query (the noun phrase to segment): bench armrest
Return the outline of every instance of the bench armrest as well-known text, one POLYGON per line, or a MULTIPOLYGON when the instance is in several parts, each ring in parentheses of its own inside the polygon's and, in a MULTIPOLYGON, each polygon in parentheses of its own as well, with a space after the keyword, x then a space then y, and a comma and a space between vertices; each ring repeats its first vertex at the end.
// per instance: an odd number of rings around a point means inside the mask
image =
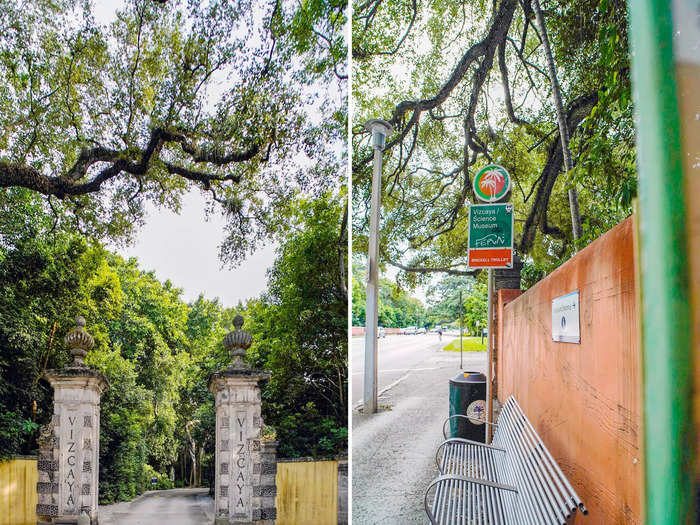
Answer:
POLYGON ((475 441, 462 438, 448 438, 442 443, 441 443, 436 452, 435 459, 436 464, 440 473, 440 474, 444 474, 443 470, 441 466, 438 461, 438 457, 441 449, 446 445, 452 443, 460 443, 469 444, 482 447, 500 451, 505 453, 506 449, 499 447, 475 441))
POLYGON ((464 418, 468 420, 478 421, 478 422, 493 426, 497 428, 499 426, 495 423, 492 423, 481 419, 468 416, 460 414, 456 414, 449 417, 444 421, 443 426, 443 434, 444 438, 448 438, 447 437, 445 429, 446 425, 451 419, 456 418, 464 418))
POLYGON ((428 493, 432 487, 444 481, 454 480, 459 481, 463 481, 467 483, 476 484, 493 487, 499 490, 504 490, 519 493, 516 487, 511 486, 485 480, 482 480, 466 476, 456 475, 442 475, 435 478, 430 484, 426 490, 424 497, 424 509, 432 525, 438 525, 432 512, 428 506, 428 493))

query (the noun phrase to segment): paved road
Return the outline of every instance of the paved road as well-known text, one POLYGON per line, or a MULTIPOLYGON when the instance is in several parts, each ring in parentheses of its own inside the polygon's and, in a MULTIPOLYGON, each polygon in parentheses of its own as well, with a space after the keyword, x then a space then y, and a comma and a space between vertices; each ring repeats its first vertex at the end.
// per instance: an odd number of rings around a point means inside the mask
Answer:
POLYGON ((213 521, 213 501, 208 495, 208 488, 203 489, 177 489, 148 492, 131 502, 123 502, 112 505, 100 506, 99 511, 100 525, 202 525, 213 521))
MULTIPOLYGON (((379 406, 390 406, 391 410, 383 410, 369 416, 353 410, 352 427, 352 491, 353 525, 424 525, 428 523, 423 507, 424 491, 431 481, 438 473, 434 460, 436 450, 443 439, 441 428, 448 412, 449 379, 457 375, 460 369, 459 353, 433 350, 401 381, 379 397, 379 406)), ((484 372, 486 368, 486 352, 466 352, 464 356, 464 369, 484 372)))
MULTIPOLYGON (((402 377, 408 372, 426 366, 424 362, 431 353, 442 348, 441 347, 456 337, 443 335, 442 342, 439 341, 437 334, 424 334, 420 335, 391 335, 379 340, 378 353, 378 392, 402 377)), ((353 406, 363 400, 364 337, 353 337, 352 342, 352 400, 353 406)))

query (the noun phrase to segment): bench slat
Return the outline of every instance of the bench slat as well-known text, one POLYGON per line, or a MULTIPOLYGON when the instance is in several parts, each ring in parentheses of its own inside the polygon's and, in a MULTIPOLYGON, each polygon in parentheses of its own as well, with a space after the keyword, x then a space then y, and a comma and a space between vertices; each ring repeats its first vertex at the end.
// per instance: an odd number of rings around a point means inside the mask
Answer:
MULTIPOLYGON (((466 516, 468 520, 475 520, 480 519, 475 511, 484 509, 486 505, 484 497, 487 489, 493 489, 515 493, 518 491, 516 487, 463 475, 446 474, 434 479, 428 488, 428 492, 433 486, 437 486, 434 498, 433 512, 431 513, 427 506, 427 491, 426 493, 425 504, 426 512, 436 520, 432 523, 454 523, 448 517, 457 515, 455 502, 465 498, 454 497, 459 494, 463 495, 469 494, 471 506, 461 516, 466 516)), ((499 510, 499 515, 503 514, 502 510, 499 510)))
MULTIPOLYGON (((495 523, 499 523, 502 507, 497 496, 498 491, 490 487, 486 491, 487 506, 488 512, 486 513, 486 517, 492 516, 495 523)), ((483 477, 487 479, 494 479, 491 469, 492 465, 488 457, 488 456, 492 451, 480 447, 475 450, 480 457, 480 463, 483 469, 483 477)))
POLYGON ((542 492, 548 498, 551 509, 553 508, 560 520, 565 521, 570 515, 571 510, 566 503, 566 492, 563 491, 556 472, 548 471, 544 463, 544 458, 541 454, 541 449, 544 445, 539 440, 534 441, 528 437, 522 419, 523 415, 519 417, 514 414, 508 415, 516 420, 511 424, 520 431, 515 435, 527 465, 535 472, 542 492), (552 481, 553 479, 559 487, 556 487, 552 481))
POLYGON ((558 515, 551 506, 551 499, 541 479, 536 467, 532 462, 522 444, 517 438, 511 425, 513 420, 509 419, 510 414, 502 412, 501 416, 510 424, 503 424, 501 430, 504 434, 504 439, 508 446, 509 453, 506 462, 512 462, 518 479, 517 486, 521 487, 527 495, 526 501, 529 501, 534 509, 534 514, 538 519, 538 523, 565 523, 565 518, 558 515))
POLYGON ((580 500, 561 470, 551 456, 548 450, 522 411, 513 398, 509 398, 513 400, 509 405, 512 411, 507 414, 516 423, 509 423, 519 429, 522 436, 523 443, 528 443, 534 450, 533 454, 536 460, 540 460, 540 465, 543 469, 543 473, 547 479, 553 480, 557 487, 558 491, 554 491, 560 498, 562 508, 566 509, 565 514, 576 511, 580 500))
POLYGON ((538 440, 542 447, 543 452, 550 462, 554 469, 558 474, 556 479, 560 479, 566 487, 571 497, 574 504, 582 511, 584 515, 587 514, 587 510, 583 504, 581 499, 571 485, 567 478, 542 441, 532 425, 525 415, 515 398, 511 396, 508 400, 524 418, 525 425, 532 435, 538 440))
POLYGON ((437 448, 435 460, 441 474, 429 486, 424 499, 425 510, 434 525, 547 525, 564 524, 578 510, 586 514, 585 506, 527 418, 515 399, 511 395, 502 408, 491 445, 460 438, 448 438, 437 448), (435 486, 432 511, 428 507, 428 492, 435 486))

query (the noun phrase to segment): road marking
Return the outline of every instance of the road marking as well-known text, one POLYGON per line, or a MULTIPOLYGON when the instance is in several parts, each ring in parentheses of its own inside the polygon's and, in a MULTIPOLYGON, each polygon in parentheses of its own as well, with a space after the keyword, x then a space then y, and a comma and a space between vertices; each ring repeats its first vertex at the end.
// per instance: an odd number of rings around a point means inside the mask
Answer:
MULTIPOLYGON (((410 371, 389 385, 378 392, 377 397, 378 398, 384 393, 390 389, 397 385, 409 375, 412 370, 408 370, 410 371)), ((357 409, 363 405, 363 400, 359 400, 355 405, 354 408, 357 409)), ((414 369, 417 370, 419 369, 414 369)))
MULTIPOLYGON (((413 368, 391 369, 386 370, 382 369, 378 370, 378 373, 388 373, 408 371, 416 371, 435 370, 443 367, 423 367, 421 368, 413 368)), ((351 375, 363 375, 363 371, 359 372, 356 372, 351 375)))

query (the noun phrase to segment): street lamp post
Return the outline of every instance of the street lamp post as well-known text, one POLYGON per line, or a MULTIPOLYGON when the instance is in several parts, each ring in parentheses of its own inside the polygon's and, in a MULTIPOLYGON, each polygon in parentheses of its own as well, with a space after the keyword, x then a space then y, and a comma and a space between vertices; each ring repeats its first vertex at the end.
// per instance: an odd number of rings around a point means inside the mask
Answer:
POLYGON ((377 338, 378 304, 378 269, 379 239, 378 235, 380 215, 381 192, 382 154, 385 144, 386 136, 393 131, 389 122, 379 119, 373 119, 365 123, 365 128, 371 132, 374 155, 371 199, 369 248, 368 253, 368 279, 366 293, 366 321, 364 375, 364 410, 366 414, 377 412, 377 338))
POLYGON ((462 343, 463 337, 463 332, 462 309, 462 290, 459 290, 459 317, 460 321, 459 326, 460 348, 460 370, 463 370, 463 341, 462 343))

